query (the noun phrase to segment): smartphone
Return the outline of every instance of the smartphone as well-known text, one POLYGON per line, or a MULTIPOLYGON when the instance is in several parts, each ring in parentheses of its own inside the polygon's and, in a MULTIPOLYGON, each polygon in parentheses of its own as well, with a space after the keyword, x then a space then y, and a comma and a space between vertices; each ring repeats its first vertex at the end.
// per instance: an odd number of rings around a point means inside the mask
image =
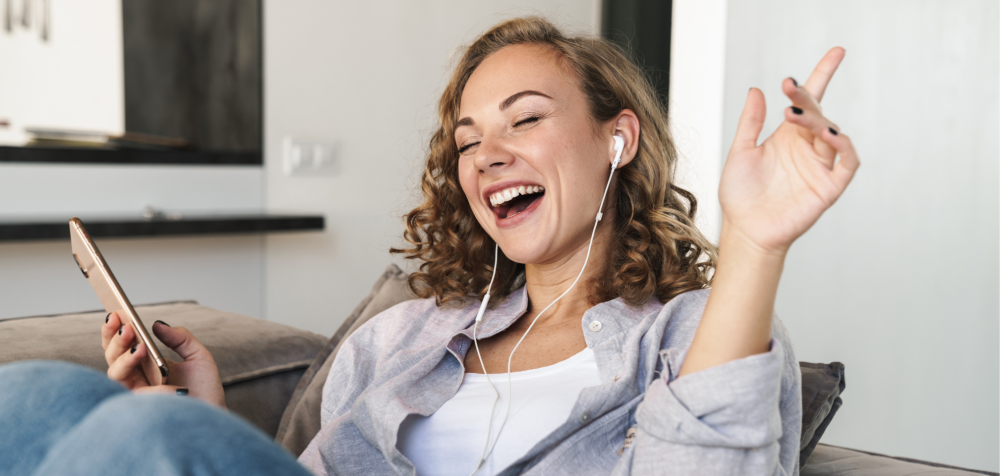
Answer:
POLYGON ((150 385, 162 385, 166 383, 169 372, 166 362, 123 291, 97 247, 87 233, 80 220, 75 217, 69 220, 72 254, 84 276, 89 282, 107 312, 117 312, 122 322, 131 324, 136 336, 132 344, 143 343, 147 350, 147 356, 141 365, 144 376, 150 385))

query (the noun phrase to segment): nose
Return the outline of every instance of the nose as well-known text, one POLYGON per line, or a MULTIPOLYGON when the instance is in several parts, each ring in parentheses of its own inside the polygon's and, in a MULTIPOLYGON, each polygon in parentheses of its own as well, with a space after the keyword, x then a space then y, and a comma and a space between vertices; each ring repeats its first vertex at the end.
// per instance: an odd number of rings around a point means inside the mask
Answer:
POLYGON ((479 174, 483 175, 499 171, 513 163, 514 157, 504 145, 502 140, 495 138, 483 138, 478 147, 475 156, 475 165, 479 174))

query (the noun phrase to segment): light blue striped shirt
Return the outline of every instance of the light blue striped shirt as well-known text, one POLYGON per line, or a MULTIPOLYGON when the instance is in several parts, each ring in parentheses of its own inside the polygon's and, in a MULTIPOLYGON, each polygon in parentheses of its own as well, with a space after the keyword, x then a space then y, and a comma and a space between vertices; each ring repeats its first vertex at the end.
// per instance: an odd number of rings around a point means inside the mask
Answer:
MULTIPOLYGON (((587 345, 595 354, 602 384, 582 390, 567 420, 500 474, 645 475, 797 475, 802 412, 800 371, 785 329, 775 316, 770 351, 676 378, 703 312, 709 289, 683 293, 664 305, 653 299, 644 306, 632 308, 619 299, 595 305, 582 316, 581 324, 587 345), (625 441, 630 428, 636 437, 626 448, 625 441)), ((321 429, 299 460, 318 475, 414 475, 414 466, 397 448, 398 429, 408 414, 431 415, 456 393, 464 377, 463 359, 471 345, 472 326, 480 303, 471 301, 463 307, 437 307, 433 299, 406 301, 372 318, 345 341, 333 364, 323 392, 321 429)), ((527 311, 528 299, 523 287, 487 314, 478 331, 482 339, 499 333, 527 311)))

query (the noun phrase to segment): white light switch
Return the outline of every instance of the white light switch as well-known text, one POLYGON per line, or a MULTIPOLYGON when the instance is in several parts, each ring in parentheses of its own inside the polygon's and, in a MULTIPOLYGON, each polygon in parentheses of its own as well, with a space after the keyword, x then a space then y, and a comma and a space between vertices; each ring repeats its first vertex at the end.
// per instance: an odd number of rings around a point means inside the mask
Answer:
POLYGON ((314 176, 333 175, 337 172, 336 149, 336 144, 299 141, 286 136, 283 141, 283 169, 286 176, 314 176))

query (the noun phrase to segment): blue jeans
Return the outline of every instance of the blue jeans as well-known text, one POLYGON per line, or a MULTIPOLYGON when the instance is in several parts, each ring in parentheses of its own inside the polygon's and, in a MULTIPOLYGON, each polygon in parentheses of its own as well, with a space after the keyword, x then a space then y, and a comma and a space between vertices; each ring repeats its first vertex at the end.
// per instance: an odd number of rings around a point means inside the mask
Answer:
POLYGON ((100 372, 76 364, 48 361, 23 361, 0 366, 0 475, 297 475, 311 475, 293 457, 265 434, 245 421, 194 398, 169 395, 135 395, 100 372))

